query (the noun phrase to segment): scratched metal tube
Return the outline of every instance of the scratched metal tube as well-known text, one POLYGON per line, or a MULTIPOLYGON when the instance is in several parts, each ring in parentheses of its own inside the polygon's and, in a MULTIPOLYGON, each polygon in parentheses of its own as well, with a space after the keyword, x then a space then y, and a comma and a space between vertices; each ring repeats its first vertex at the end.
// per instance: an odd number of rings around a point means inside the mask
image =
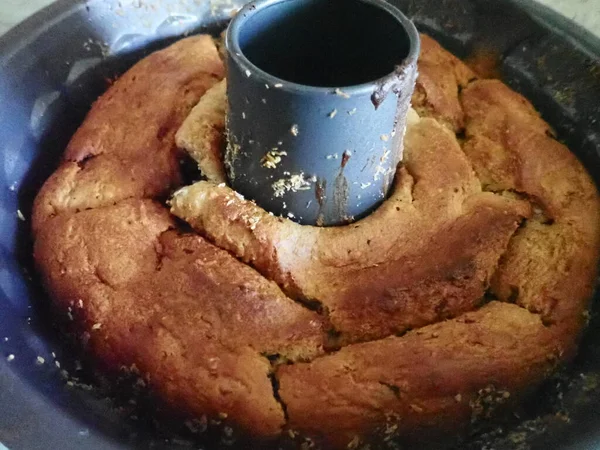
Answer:
POLYGON ((406 118, 416 77, 416 63, 419 51, 419 38, 415 27, 400 11, 381 0, 260 0, 244 7, 231 23, 226 36, 228 55, 228 142, 226 161, 229 179, 235 189, 267 210, 303 224, 330 226, 350 223, 372 212, 385 199, 402 156, 402 144, 406 118))

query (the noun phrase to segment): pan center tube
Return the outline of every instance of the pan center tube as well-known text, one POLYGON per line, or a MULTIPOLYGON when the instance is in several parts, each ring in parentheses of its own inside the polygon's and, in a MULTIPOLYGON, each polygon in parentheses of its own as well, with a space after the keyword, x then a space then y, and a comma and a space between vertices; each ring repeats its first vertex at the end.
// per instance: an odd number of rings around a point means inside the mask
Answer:
POLYGON ((228 101, 226 166, 230 183, 233 188, 268 211, 303 224, 325 226, 348 224, 369 214, 383 202, 392 184, 397 166, 401 160, 406 119, 416 79, 419 37, 414 25, 398 10, 383 0, 259 0, 245 6, 231 22, 226 37, 228 56, 228 101))

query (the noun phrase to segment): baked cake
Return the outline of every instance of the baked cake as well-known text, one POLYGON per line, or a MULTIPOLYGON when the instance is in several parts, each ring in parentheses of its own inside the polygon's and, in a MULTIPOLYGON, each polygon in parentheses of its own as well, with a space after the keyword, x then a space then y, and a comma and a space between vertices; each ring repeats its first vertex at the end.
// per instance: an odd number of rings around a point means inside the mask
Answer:
POLYGON ((96 103, 67 147, 60 165, 36 197, 33 218, 36 264, 56 308, 73 318, 72 328, 103 371, 135 366, 150 389, 168 404, 192 417, 216 417, 258 440, 299 433, 333 447, 356 447, 373 439, 407 439, 459 432, 474 421, 487 419, 521 401, 576 353, 595 281, 600 245, 600 199, 588 173, 526 100, 499 81, 482 79, 428 36, 423 36, 418 79, 406 136, 404 156, 390 197, 372 215, 347 226, 323 228, 302 225, 271 215, 227 186, 222 162, 226 106, 225 69, 211 36, 188 37, 145 58, 118 79, 96 103), (185 187, 180 161, 186 153, 197 161, 205 180, 185 187))

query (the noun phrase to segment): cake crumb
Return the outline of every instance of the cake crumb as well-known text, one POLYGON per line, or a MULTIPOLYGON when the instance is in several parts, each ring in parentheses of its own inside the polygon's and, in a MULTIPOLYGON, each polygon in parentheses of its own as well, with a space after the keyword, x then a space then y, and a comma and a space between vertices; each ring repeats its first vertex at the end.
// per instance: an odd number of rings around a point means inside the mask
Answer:
POLYGON ((283 84, 279 83, 278 83, 273 86, 276 88, 282 88, 283 86, 283 84))
POLYGON ((281 161, 283 156, 287 156, 287 152, 278 150, 274 148, 265 154, 261 160, 261 165, 266 168, 271 169, 275 169, 281 161))
POLYGON ((291 127, 290 131, 293 136, 298 136, 299 132, 299 128, 297 124, 295 124, 291 127))
POLYGON ((96 323, 92 326, 92 330, 99 330, 102 326, 102 324, 100 323, 96 323))
POLYGON ((24 222, 26 220, 23 214, 20 209, 17 209, 16 213, 19 220, 23 221, 24 222))
POLYGON ((387 148, 384 148, 384 154, 381 156, 380 161, 382 163, 386 162, 389 157, 391 153, 387 148))
POLYGON ((591 315, 589 310, 585 310, 582 314, 582 316, 584 319, 585 325, 586 327, 589 326, 591 319, 591 315))
POLYGON ((202 415, 199 419, 187 420, 183 423, 192 433, 197 434, 204 433, 208 426, 208 421, 206 415, 202 415))
POLYGON ((15 355, 13 354, 9 354, 6 358, 7 361, 10 362, 14 360, 15 359, 15 355))
POLYGON ((300 449, 303 450, 307 450, 315 448, 315 443, 309 438, 305 438, 305 441, 301 444, 300 449))
POLYGON ((335 94, 346 99, 349 99, 350 97, 350 95, 342 91, 341 89, 337 88, 336 87, 335 92, 334 90, 335 94))
POLYGON ((385 177, 386 171, 381 165, 378 165, 374 174, 373 179, 374 181, 378 181, 380 175, 384 175, 385 177))
POLYGON ((489 419, 495 410, 501 405, 505 404, 511 395, 507 390, 499 389, 492 385, 491 385, 479 390, 476 398, 470 401, 470 405, 472 412, 472 424, 479 419, 489 419))
POLYGON ((329 118, 333 119, 337 114, 337 109, 335 109, 329 113, 328 116, 329 118))
POLYGON ((350 450, 357 450, 361 442, 359 437, 357 436, 356 436, 348 443, 347 448, 350 450))
POLYGON ((353 108, 353 109, 348 111, 347 114, 351 116, 355 114, 357 112, 357 108, 353 108))
POLYGON ((423 412, 423 408, 415 404, 411 404, 410 407, 412 410, 418 413, 419 413, 423 412))
POLYGON ((251 74, 250 70, 246 70, 245 73, 248 78, 249 76, 250 78, 251 74))
POLYGON ((45 359, 43 357, 39 356, 36 359, 36 363, 39 365, 43 365, 45 363, 45 359))
POLYGON ((310 190, 310 180, 305 179, 304 173, 290 175, 289 178, 282 178, 278 180, 272 184, 272 188, 274 192, 274 197, 282 197, 285 193, 290 191, 295 192, 303 190, 310 190))
POLYGON ((386 423, 384 434, 389 435, 387 436, 394 434, 398 429, 398 425, 396 424, 394 424, 386 423))

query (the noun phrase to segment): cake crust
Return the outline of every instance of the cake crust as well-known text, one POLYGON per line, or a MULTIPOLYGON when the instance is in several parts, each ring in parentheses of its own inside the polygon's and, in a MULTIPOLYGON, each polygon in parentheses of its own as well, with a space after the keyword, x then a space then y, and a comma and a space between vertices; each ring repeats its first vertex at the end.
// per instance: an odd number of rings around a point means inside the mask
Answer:
POLYGON ((440 432, 458 433, 475 420, 488 418, 532 392, 556 367, 574 356, 595 280, 600 246, 600 202, 596 188, 575 156, 559 143, 528 101, 498 81, 478 79, 462 62, 424 35, 414 107, 405 141, 405 159, 398 170, 392 194, 376 212, 355 224, 332 228, 305 227, 271 215, 226 187, 221 158, 225 112, 224 68, 212 38, 200 36, 185 39, 142 60, 114 83, 94 106, 66 150, 62 163, 36 197, 33 214, 34 258, 56 309, 69 318, 72 328, 103 371, 135 366, 146 383, 161 399, 188 416, 226 417, 226 422, 257 438, 276 437, 286 430, 298 431, 336 448, 373 438, 417 439, 440 432), (209 180, 183 187, 179 159, 188 150, 209 180), (196 232, 184 227, 173 215, 188 222, 196 232), (168 205, 163 201, 179 187, 168 205))
POLYGON ((187 222, 218 245, 254 267, 265 276, 278 282, 287 294, 301 301, 317 303, 327 310, 330 321, 344 343, 377 339, 458 315, 479 305, 500 257, 506 250, 510 238, 523 218, 529 214, 529 206, 524 202, 482 192, 470 165, 453 135, 431 118, 409 125, 405 142, 405 170, 400 171, 394 192, 381 208, 366 218, 347 227, 310 227, 272 216, 253 203, 243 199, 228 187, 203 181, 176 192, 171 202, 171 212, 187 222), (435 263, 426 255, 437 254, 435 263))
POLYGON ((226 98, 226 91, 227 87, 226 80, 222 80, 209 89, 192 110, 177 132, 176 137, 176 143, 178 147, 186 151, 191 157, 197 161, 200 170, 207 180, 219 184, 227 181, 224 169, 222 150, 224 146, 225 117, 227 107, 226 98))
POLYGON ((224 67, 210 36, 202 35, 181 40, 164 50, 156 52, 145 58, 116 80, 104 95, 98 99, 68 145, 59 168, 45 184, 35 200, 32 217, 34 233, 50 216, 109 205, 130 198, 166 198, 171 191, 181 183, 179 160, 181 155, 175 145, 174 136, 184 120, 205 92, 224 76, 224 67))

